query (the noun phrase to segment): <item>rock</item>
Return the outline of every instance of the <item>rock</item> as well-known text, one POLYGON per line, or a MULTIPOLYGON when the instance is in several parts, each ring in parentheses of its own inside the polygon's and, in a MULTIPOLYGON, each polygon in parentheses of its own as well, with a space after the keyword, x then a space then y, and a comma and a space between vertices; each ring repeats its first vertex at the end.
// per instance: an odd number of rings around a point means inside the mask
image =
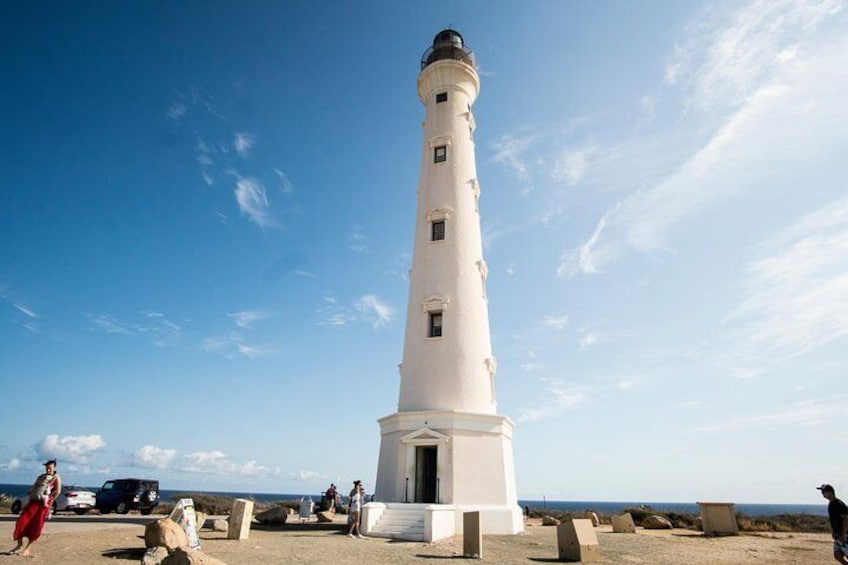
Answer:
POLYGON ((197 530, 199 531, 203 528, 207 518, 206 514, 202 512, 196 512, 196 519, 197 517, 196 526, 197 530))
POLYGON ((226 565, 224 562, 208 555, 199 550, 195 550, 175 549, 162 563, 162 565, 226 565))
POLYGON ((168 551, 165 547, 159 546, 148 548, 141 560, 141 565, 160 565, 164 559, 168 557, 168 551))
POLYGON ((281 506, 274 506, 269 509, 256 515, 255 520, 261 524, 270 526, 279 525, 283 525, 287 522, 288 515, 285 508, 281 506))
POLYGON ((560 523, 560 521, 550 516, 543 516, 542 519, 542 525, 545 526, 558 526, 560 523))
POLYGON ((335 520, 333 519, 334 513, 326 511, 316 513, 317 521, 323 523, 331 523, 335 520))
POLYGON ((662 516, 656 515, 651 515, 643 519, 641 526, 646 529, 673 529, 673 524, 666 518, 662 516))
POLYGON ((174 521, 169 518, 162 519, 150 522, 146 525, 144 537, 146 547, 163 547, 170 551, 179 548, 188 548, 188 539, 184 530, 174 521))
POLYGON ((600 524, 599 518, 597 514, 595 512, 591 511, 587 511, 585 517, 590 520, 591 520, 593 527, 598 527, 600 524))
POLYGON ((288 507, 287 509, 286 507, 286 513, 291 516, 297 514, 297 513, 294 508, 292 508, 288 507))
POLYGON ((229 528, 228 520, 224 519, 215 519, 212 526, 213 531, 222 532, 227 532, 229 528))

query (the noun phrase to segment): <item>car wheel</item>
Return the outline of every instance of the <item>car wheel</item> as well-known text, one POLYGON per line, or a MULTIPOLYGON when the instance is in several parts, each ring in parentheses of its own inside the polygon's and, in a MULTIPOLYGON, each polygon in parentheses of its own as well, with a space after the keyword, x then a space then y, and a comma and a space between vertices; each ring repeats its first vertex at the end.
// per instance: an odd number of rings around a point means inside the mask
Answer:
POLYGON ((157 496, 157 492, 154 490, 147 490, 142 494, 142 498, 145 502, 149 503, 153 503, 156 500, 157 496))
POLYGON ((22 504, 20 500, 16 500, 12 503, 10 511, 14 514, 18 514, 20 513, 22 508, 22 504))
POLYGON ((87 508, 78 508, 73 511, 78 515, 84 515, 88 513, 89 509, 87 508))
POLYGON ((125 502, 121 501, 117 505, 115 509, 116 513, 121 514, 127 514, 129 509, 128 508, 127 504, 125 502))
POLYGON ((152 512, 152 508, 145 508, 139 510, 141 515, 150 515, 152 512))

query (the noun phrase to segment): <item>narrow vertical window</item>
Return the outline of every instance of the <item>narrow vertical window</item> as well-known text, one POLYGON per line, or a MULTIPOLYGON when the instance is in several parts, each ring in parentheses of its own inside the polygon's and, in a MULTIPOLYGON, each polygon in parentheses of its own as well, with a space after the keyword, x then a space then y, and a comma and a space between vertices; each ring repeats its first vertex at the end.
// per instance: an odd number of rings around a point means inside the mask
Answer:
POLYGON ((444 145, 434 147, 434 163, 446 162, 447 158, 447 147, 448 146, 444 145))
POLYGON ((447 92, 443 92, 441 93, 437 93, 436 96, 436 103, 442 103, 447 101, 448 97, 448 96, 447 92))
POLYGON ((429 316, 429 332, 428 337, 442 337, 442 312, 432 312, 429 316))
POLYGON ((440 220, 438 221, 433 221, 431 225, 431 241, 441 241, 445 239, 445 220, 440 220))

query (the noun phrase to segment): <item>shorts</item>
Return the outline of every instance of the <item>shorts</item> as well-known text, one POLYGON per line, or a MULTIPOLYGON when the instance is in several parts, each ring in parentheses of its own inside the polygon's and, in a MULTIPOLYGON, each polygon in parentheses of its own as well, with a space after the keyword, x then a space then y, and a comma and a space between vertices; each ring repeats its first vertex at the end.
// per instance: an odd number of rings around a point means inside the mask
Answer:
POLYGON ((833 553, 841 553, 844 555, 848 555, 848 541, 841 541, 837 539, 834 539, 833 544, 833 553))

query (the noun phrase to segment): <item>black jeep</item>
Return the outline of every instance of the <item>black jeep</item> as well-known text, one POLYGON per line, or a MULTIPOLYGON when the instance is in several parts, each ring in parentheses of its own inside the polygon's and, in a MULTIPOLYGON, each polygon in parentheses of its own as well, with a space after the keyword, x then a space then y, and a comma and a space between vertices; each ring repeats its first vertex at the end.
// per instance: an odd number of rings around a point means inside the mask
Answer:
POLYGON ((144 515, 149 515, 159 503, 159 484, 157 480, 131 479, 120 479, 107 481, 96 493, 96 508, 103 514, 114 511, 120 514, 125 514, 130 510, 137 510, 144 515))

